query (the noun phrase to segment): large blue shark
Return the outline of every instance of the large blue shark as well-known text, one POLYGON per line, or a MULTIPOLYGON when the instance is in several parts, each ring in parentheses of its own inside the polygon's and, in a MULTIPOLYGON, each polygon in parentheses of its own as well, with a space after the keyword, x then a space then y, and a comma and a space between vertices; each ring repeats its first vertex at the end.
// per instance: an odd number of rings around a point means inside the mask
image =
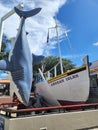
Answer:
POLYGON ((20 101, 26 105, 28 105, 29 101, 31 88, 32 84, 32 71, 33 73, 32 66, 32 54, 29 47, 27 40, 25 28, 25 22, 26 18, 30 17, 34 15, 35 15, 40 12, 41 8, 37 8, 30 11, 25 11, 19 10, 19 9, 15 7, 15 12, 20 16, 21 20, 18 32, 16 39, 16 40, 13 47, 11 51, 8 59, 2 59, 0 62, 0 68, 1 70, 5 70, 10 71, 10 73, 12 81, 11 80, 13 87, 13 93, 14 91, 20 101))

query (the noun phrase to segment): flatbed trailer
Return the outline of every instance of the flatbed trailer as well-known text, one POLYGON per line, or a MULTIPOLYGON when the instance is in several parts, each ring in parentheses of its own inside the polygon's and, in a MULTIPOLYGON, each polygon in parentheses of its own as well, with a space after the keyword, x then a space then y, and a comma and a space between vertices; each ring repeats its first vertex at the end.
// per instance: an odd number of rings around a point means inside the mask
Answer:
POLYGON ((0 104, 0 130, 61 130, 93 130, 98 129, 98 103, 88 104, 82 104, 66 106, 57 106, 49 107, 35 108, 17 109, 13 109, 16 105, 17 107, 17 103, 13 102, 4 103, 0 104))

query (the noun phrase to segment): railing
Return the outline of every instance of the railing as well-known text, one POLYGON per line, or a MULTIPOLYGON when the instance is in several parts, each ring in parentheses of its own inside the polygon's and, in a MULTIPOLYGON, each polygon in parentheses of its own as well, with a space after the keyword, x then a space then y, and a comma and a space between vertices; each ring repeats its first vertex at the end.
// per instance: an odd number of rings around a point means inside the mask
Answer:
POLYGON ((17 106, 17 103, 15 102, 8 102, 4 103, 0 103, 0 109, 6 108, 14 106, 17 106))
MULTIPOLYGON (((1 107, 0 110, 1 111, 5 112, 5 114, 7 117, 11 117, 11 114, 21 115, 23 118, 24 112, 26 116, 29 116, 27 115, 32 116, 32 112, 35 112, 35 115, 39 115, 40 112, 41 115, 45 114, 43 115, 48 114, 59 113, 63 112, 62 113, 68 112, 72 112, 74 109, 74 112, 78 110, 79 111, 90 110, 91 109, 92 111, 92 107, 94 109, 98 109, 98 103, 94 103, 90 104, 83 104, 73 105, 59 106, 46 107, 36 108, 29 108, 23 109, 15 110, 5 107, 1 107)), ((10 103, 12 104, 7 103, 9 104, 3 104, 6 105, 17 105, 14 103, 10 103)))
POLYGON ((53 77, 56 77, 57 75, 57 68, 59 64, 60 66, 60 62, 58 63, 52 68, 46 72, 44 73, 43 74, 46 80, 48 80, 53 77))

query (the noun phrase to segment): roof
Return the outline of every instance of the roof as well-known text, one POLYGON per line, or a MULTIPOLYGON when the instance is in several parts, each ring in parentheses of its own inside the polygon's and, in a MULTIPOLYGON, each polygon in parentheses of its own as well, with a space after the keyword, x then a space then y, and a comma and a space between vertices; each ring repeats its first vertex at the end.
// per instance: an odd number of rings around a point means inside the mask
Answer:
POLYGON ((0 84, 9 84, 10 83, 10 79, 0 79, 0 84))
POLYGON ((98 60, 97 60, 93 62, 92 63, 90 67, 91 68, 97 68, 98 66, 98 60))

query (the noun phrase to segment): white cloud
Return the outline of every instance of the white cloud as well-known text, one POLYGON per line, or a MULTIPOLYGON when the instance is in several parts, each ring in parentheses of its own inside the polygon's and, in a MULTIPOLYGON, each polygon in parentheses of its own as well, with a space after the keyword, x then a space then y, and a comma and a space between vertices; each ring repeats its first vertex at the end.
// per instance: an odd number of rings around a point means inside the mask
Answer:
POLYGON ((98 46, 98 41, 95 43, 93 43, 94 46, 98 46))
MULTIPOLYGON (((67 0, 32 0, 21 0, 8 0, 6 5, 6 3, 5 0, 1 2, 0 3, 0 10, 1 8, 0 17, 1 17, 15 6, 22 2, 24 3, 24 10, 29 10, 34 8, 41 7, 42 9, 39 14, 36 14, 38 15, 31 17, 33 18, 28 18, 26 21, 26 31, 30 32, 29 33, 28 38, 29 45, 32 52, 36 54, 42 54, 44 53, 49 54, 49 49, 53 49, 55 44, 55 42, 53 43, 48 43, 50 44, 48 47, 46 43, 47 37, 48 28, 51 27, 55 26, 55 22, 53 18, 58 12, 61 7, 61 6, 65 4, 67 0), (47 52, 46 50, 47 48, 47 52)), ((4 32, 5 33, 6 33, 9 38, 16 36, 17 31, 16 29, 18 28, 20 19, 19 18, 15 13, 14 15, 10 17, 10 18, 5 21, 4 32)), ((61 26, 62 26, 59 21, 57 21, 60 25, 61 26)), ((62 35, 62 32, 60 32, 60 35, 62 35)))
POLYGON ((88 54, 74 54, 70 55, 67 55, 63 56, 63 58, 74 59, 78 58, 83 59, 83 57, 84 57, 88 54))

